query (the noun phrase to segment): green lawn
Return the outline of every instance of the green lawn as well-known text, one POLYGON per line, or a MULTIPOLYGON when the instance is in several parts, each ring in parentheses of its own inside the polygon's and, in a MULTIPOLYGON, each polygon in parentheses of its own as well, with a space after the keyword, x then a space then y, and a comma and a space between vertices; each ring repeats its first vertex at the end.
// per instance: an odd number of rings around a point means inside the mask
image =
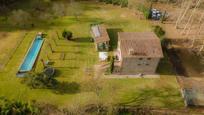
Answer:
MULTIPOLYGON (((3 72, 0 73, 0 96, 6 97, 10 99, 29 100, 35 100, 60 106, 66 106, 72 103, 91 103, 98 98, 94 92, 88 89, 89 85, 84 85, 84 81, 89 78, 85 71, 87 68, 91 68, 94 64, 98 63, 97 53, 94 48, 94 44, 90 40, 89 25, 94 22, 104 22, 109 27, 108 29, 113 31, 118 29, 124 31, 151 31, 151 27, 150 23, 144 20, 139 20, 134 14, 134 12, 127 9, 123 9, 110 5, 106 5, 99 3, 93 3, 89 2, 89 4, 83 4, 81 3, 84 8, 83 15, 79 17, 79 21, 76 21, 74 17, 69 16, 54 20, 49 28, 45 29, 40 29, 36 28, 28 31, 28 34, 24 37, 20 46, 16 51, 3 72), (67 92, 63 94, 57 94, 54 90, 46 89, 30 89, 25 85, 21 83, 21 78, 16 78, 16 73, 35 35, 38 31, 42 31, 48 34, 35 67, 35 71, 38 72, 42 71, 42 66, 41 59, 48 60, 47 55, 51 61, 55 62, 52 66, 57 69, 57 79, 65 82, 72 88, 72 82, 79 85, 79 90, 75 92, 67 92), (69 41, 61 39, 58 39, 56 32, 60 34, 64 28, 72 31, 75 39, 74 41, 69 41), (61 60, 60 57, 64 52, 65 56, 65 60, 61 60), (50 43, 55 53, 52 53, 48 44, 50 43)), ((175 76, 171 75, 165 75, 158 79, 109 79, 103 80, 102 86, 104 87, 100 91, 100 100, 108 103, 132 105, 145 105, 157 107, 163 107, 174 108, 183 107, 183 101, 179 92, 178 84, 176 82, 175 76)))

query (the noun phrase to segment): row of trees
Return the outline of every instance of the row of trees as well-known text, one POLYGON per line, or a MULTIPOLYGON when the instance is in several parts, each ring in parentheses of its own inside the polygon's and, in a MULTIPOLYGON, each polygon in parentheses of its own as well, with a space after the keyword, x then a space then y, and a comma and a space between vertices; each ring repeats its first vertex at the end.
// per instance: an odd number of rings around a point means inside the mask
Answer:
POLYGON ((81 15, 83 10, 81 6, 81 5, 76 2, 59 1, 53 2, 47 2, 40 0, 33 0, 35 1, 30 1, 32 5, 32 9, 27 9, 25 10, 21 9, 13 10, 6 15, 5 16, 5 20, 10 24, 14 26, 21 27, 33 27, 40 22, 44 22, 44 24, 52 24, 52 20, 53 20, 59 17, 66 16, 74 16, 76 20, 78 20, 80 15, 81 15))

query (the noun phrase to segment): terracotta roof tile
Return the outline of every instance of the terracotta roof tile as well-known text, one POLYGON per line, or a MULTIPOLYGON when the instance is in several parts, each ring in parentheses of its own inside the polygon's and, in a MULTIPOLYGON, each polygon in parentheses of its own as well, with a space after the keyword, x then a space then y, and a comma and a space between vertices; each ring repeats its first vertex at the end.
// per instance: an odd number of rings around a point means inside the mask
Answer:
POLYGON ((106 29, 105 25, 101 24, 103 25, 99 25, 93 26, 91 27, 91 31, 92 37, 93 37, 95 42, 98 43, 106 42, 110 40, 106 29))
POLYGON ((152 32, 120 32, 118 36, 119 36, 119 38, 121 53, 122 57, 159 57, 159 58, 163 57, 163 54, 160 41, 158 37, 152 32))

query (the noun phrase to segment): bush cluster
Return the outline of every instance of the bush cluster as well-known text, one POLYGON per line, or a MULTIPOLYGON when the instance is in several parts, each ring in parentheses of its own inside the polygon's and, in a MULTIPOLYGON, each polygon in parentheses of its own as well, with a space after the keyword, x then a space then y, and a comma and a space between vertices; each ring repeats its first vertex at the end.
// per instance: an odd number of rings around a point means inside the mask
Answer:
POLYGON ((56 87, 58 83, 56 79, 52 76, 49 76, 44 73, 31 73, 27 74, 27 75, 23 81, 23 83, 27 84, 28 86, 35 89, 38 88, 54 88, 56 87))
POLYGON ((157 25, 157 26, 154 27, 154 33, 160 38, 161 38, 165 35, 165 31, 161 28, 163 27, 161 27, 157 25))
POLYGON ((138 6, 138 10, 142 12, 146 19, 150 19, 151 17, 151 8, 152 7, 148 8, 145 6, 141 4, 141 5, 138 6))
POLYGON ((119 6, 124 7, 128 7, 128 0, 99 0, 100 2, 104 2, 108 4, 118 5, 119 6))
POLYGON ((114 62, 115 58, 113 56, 109 56, 108 59, 109 63, 110 61, 110 66, 106 69, 105 74, 108 75, 112 74, 114 71, 114 62))

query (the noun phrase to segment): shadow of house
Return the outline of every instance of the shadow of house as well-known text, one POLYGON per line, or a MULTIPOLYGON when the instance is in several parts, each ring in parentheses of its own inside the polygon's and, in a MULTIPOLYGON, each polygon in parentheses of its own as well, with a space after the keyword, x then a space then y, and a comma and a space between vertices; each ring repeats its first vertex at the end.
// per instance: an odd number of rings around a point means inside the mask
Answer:
POLYGON ((59 82, 57 86, 54 90, 54 92, 58 94, 74 94, 80 92, 80 84, 75 82, 61 82, 60 84, 59 82))
POLYGON ((112 29, 107 29, 108 34, 110 39, 110 49, 108 50, 112 51, 116 49, 117 49, 118 39, 118 32, 122 32, 124 31, 120 28, 110 28, 112 29))
POLYGON ((131 99, 130 100, 126 102, 120 103, 120 105, 132 105, 137 106, 144 107, 153 101, 153 99, 157 100, 158 101, 165 107, 170 107, 175 108, 181 106, 183 104, 181 100, 174 100, 175 98, 180 97, 180 92, 175 92, 174 89, 170 88, 166 88, 164 87, 163 89, 159 90, 155 88, 156 89, 151 88, 143 89, 138 90, 137 92, 133 92, 132 95, 131 99), (136 95, 138 96, 135 96, 136 95))
MULTIPOLYGON (((178 55, 184 64, 191 67, 192 71, 196 71, 195 72, 193 75, 195 74, 195 76, 199 76, 198 75, 203 73, 204 70, 203 57, 204 56, 196 54, 193 52, 189 52, 189 49, 179 49, 178 55)), ((190 74, 188 75, 192 74, 192 73, 188 71, 186 72, 190 74)), ((202 76, 201 74, 200 76, 202 76)))
POLYGON ((185 68, 184 67, 180 58, 178 55, 176 50, 174 49, 165 49, 165 51, 166 51, 170 61, 172 63, 174 71, 179 75, 182 76, 188 77, 188 73, 187 73, 185 68))
POLYGON ((92 42, 92 38, 90 37, 77 37, 79 38, 74 38, 74 42, 85 43, 91 43, 92 42))

